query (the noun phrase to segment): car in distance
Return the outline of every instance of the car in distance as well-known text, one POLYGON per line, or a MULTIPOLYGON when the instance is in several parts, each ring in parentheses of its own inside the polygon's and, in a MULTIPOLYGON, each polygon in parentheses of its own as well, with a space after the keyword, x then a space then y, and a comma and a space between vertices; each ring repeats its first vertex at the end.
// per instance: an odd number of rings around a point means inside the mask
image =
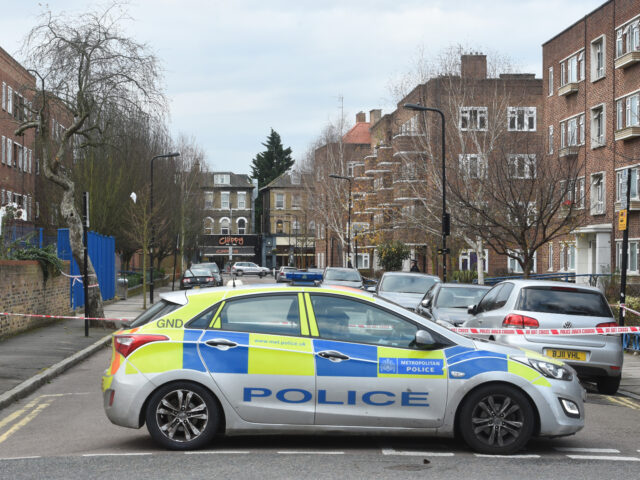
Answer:
POLYGON ((324 269, 322 284, 327 285, 345 286, 363 289, 363 280, 358 270, 353 268, 333 267, 328 267, 324 269))
MULTIPOLYGON (((604 295, 595 287, 579 286, 562 282, 531 280, 510 280, 496 284, 477 305, 469 309, 473 317, 464 323, 465 327, 496 328, 549 329, 603 327, 618 326, 604 295)), ((498 335, 491 337, 498 342, 535 351, 547 357, 562 360, 574 368, 580 378, 596 382, 598 391, 605 394, 615 394, 620 384, 623 359, 622 347, 619 335, 568 335, 520 335, 498 335)))
POLYGON ((376 288, 376 294, 381 297, 394 302, 408 309, 415 311, 417 305, 422 299, 427 291, 436 283, 441 282, 439 277, 432 275, 409 272, 385 272, 382 276, 376 288))
POLYGON ((468 312, 469 306, 478 304, 481 299, 491 288, 490 286, 469 284, 451 283, 435 283, 417 306, 417 313, 436 322, 439 321, 447 322, 453 326, 459 326, 472 317, 468 312))
POLYGON ((180 283, 180 289, 185 290, 195 288, 218 286, 216 280, 208 268, 198 268, 192 267, 187 269, 182 276, 180 283))
POLYGON ((205 263, 201 263, 193 265, 192 268, 205 268, 209 270, 214 278, 217 286, 221 286, 223 283, 220 271, 218 265, 214 262, 207 262, 205 263))
POLYGON ((103 404, 107 417, 116 425, 140 429, 145 423, 152 438, 163 447, 180 451, 205 447, 216 435, 277 434, 366 433, 453 436, 457 432, 474 451, 491 454, 510 454, 523 448, 531 437, 572 435, 584 427, 584 392, 572 368, 555 359, 491 342, 474 341, 370 293, 334 287, 305 287, 294 285, 243 286, 235 289, 211 289, 161 294, 167 313, 113 335, 111 363, 102 377, 103 404), (375 321, 376 329, 367 324, 367 318, 375 321))
POLYGON ((235 262, 231 269, 231 273, 239 276, 246 275, 257 275, 261 278, 269 274, 270 270, 265 267, 261 267, 256 264, 252 262, 235 262))
POLYGON ((289 272, 293 272, 297 270, 295 267, 283 266, 282 265, 276 273, 276 282, 278 283, 289 282, 290 280, 286 278, 286 273, 289 272))

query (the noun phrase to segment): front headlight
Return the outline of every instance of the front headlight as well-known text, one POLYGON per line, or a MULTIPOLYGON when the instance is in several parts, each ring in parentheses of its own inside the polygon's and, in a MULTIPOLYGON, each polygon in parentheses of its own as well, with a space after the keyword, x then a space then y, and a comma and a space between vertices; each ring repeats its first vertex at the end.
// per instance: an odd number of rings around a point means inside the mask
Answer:
POLYGON ((565 366, 560 366, 553 363, 526 357, 512 357, 512 359, 528 365, 536 370, 546 377, 560 380, 571 381, 573 378, 573 374, 569 368, 565 366))

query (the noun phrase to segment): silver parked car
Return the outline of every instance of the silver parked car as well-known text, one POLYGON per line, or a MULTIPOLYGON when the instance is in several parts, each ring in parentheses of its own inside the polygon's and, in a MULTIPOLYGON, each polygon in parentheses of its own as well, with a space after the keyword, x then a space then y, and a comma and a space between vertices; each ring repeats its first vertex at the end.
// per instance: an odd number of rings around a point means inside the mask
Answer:
POLYGON ((261 267, 256 264, 252 262, 235 262, 231 269, 231 273, 239 276, 246 275, 257 275, 261 278, 269 274, 270 270, 265 267, 261 267))
POLYGON ((479 303, 482 298, 491 288, 490 286, 469 284, 449 283, 436 283, 425 295, 421 302, 417 305, 417 313, 436 322, 446 322, 454 326, 459 326, 472 317, 468 312, 468 307, 479 303))
POLYGON ((279 268, 279 269, 276 273, 276 282, 279 283, 286 282, 290 282, 290 280, 286 278, 286 273, 291 272, 298 270, 294 267, 283 266, 279 268))
POLYGON ((427 291, 436 283, 441 282, 439 277, 432 275, 408 272, 385 272, 378 283, 376 290, 377 295, 400 305, 410 310, 415 311, 417 306, 424 296, 427 291))
POLYGON ((363 280, 358 270, 351 268, 331 267, 327 267, 324 271, 322 283, 324 285, 331 285, 346 286, 356 288, 363 288, 363 280))
MULTIPOLYGON (((509 280, 498 284, 486 294, 478 304, 468 310, 475 316, 464 323, 464 327, 493 328, 521 328, 525 329, 548 328, 578 328, 618 326, 605 297, 597 288, 550 281, 524 280, 509 280)), ((582 379, 596 381, 599 393, 614 394, 620 385, 623 356, 621 341, 619 335, 587 335, 583 336, 537 335, 496 335, 494 339, 498 342, 535 351, 552 358, 561 360, 571 365, 582 379)))

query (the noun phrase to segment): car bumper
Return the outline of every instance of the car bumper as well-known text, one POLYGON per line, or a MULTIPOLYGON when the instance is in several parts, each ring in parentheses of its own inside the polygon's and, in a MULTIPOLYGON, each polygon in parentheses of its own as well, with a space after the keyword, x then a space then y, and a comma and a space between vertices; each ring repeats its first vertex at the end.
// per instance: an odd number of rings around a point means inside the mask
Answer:
POLYGON ((548 379, 551 386, 538 388, 537 391, 544 401, 536 401, 536 405, 539 413, 540 425, 539 436, 562 436, 571 435, 577 432, 583 428, 585 423, 585 415, 584 402, 586 399, 586 391, 577 380, 567 381, 548 379), (567 402, 575 406, 579 411, 578 416, 575 416, 566 409, 567 402))
POLYGON ((113 424, 130 428, 140 428, 144 422, 144 418, 141 414, 144 403, 146 399, 153 391, 156 387, 142 374, 126 374, 122 373, 123 367, 116 374, 112 376, 105 374, 103 377, 103 404, 105 412, 108 418, 113 424))
POLYGON ((574 347, 566 344, 540 343, 528 341, 523 335, 503 335, 495 337, 496 342, 519 348, 530 350, 538 353, 544 355, 546 351, 550 349, 586 352, 586 361, 561 360, 576 370, 580 378, 592 378, 600 376, 620 376, 623 362, 623 353, 621 341, 618 336, 605 336, 605 343, 603 347, 586 346, 578 346, 574 347))

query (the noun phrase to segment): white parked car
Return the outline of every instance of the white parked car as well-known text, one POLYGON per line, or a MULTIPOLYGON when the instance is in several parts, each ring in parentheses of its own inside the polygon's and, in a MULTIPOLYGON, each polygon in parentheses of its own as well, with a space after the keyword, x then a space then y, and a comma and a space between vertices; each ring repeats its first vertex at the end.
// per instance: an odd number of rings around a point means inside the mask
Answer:
POLYGON ((257 275, 261 278, 269 274, 270 272, 269 268, 262 267, 252 262, 235 262, 231 269, 231 274, 235 273, 239 276, 246 275, 257 275))

